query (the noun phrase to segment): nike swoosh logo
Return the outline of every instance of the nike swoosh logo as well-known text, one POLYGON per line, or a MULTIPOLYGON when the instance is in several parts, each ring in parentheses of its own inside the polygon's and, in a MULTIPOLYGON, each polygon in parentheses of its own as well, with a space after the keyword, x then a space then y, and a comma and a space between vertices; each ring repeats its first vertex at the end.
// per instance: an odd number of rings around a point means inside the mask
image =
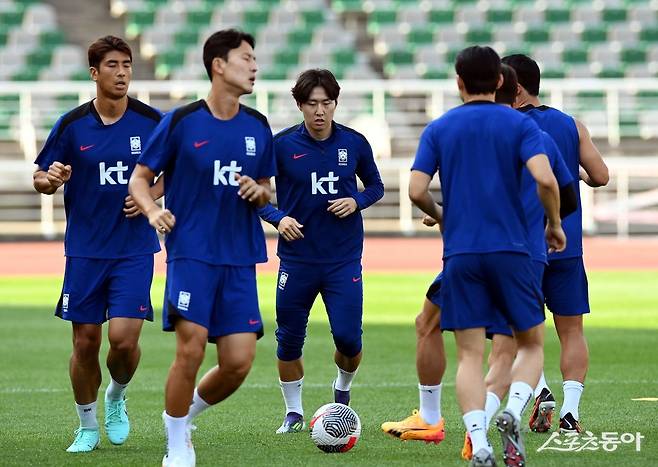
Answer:
POLYGON ((293 154, 292 158, 296 160, 297 159, 301 158, 307 155, 309 153, 306 153, 302 154, 293 154))
POLYGON ((202 141, 196 142, 196 141, 192 144, 194 144, 194 148, 196 149, 200 148, 205 145, 209 143, 209 140, 204 140, 202 141))
POLYGON ((142 312, 147 311, 148 309, 148 307, 142 305, 142 306, 139 307, 139 311, 142 312))
POLYGON ((355 283, 360 281, 361 279, 361 277, 354 277, 353 276, 352 281, 355 283))
POLYGON ((82 152, 86 151, 91 148, 95 146, 95 144, 92 144, 87 146, 81 145, 80 147, 80 151, 82 152))
POLYGON ((256 325, 260 323, 260 321, 258 320, 254 320, 250 319, 248 322, 249 325, 256 325))

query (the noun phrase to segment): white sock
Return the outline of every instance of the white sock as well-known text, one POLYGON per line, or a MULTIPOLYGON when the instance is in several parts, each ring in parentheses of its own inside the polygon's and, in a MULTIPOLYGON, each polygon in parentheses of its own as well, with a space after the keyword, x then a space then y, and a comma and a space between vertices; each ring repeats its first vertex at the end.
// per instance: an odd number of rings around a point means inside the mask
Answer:
POLYGON ((491 421, 500 407, 501 401, 495 393, 491 392, 487 392, 486 400, 485 404, 486 424, 486 428, 488 431, 491 421))
POLYGON ((179 417, 172 417, 164 411, 163 417, 165 425, 167 440, 167 453, 171 455, 176 452, 184 452, 187 448, 186 436, 187 424, 187 416, 179 417))
POLYGON ((79 417, 80 423, 80 428, 97 428, 99 427, 96 415, 97 409, 97 402, 95 401, 89 404, 80 405, 76 403, 76 409, 79 417))
POLYGON ((344 370, 337 366, 337 377, 335 381, 335 389, 343 391, 349 391, 351 387, 352 381, 356 374, 358 369, 353 372, 348 372, 344 370))
POLYGON ((525 382, 518 381, 511 384, 506 409, 510 411, 518 421, 520 421, 524 410, 533 394, 533 388, 525 382))
POLYGON ((540 377, 539 381, 534 391, 534 398, 540 397, 539 396, 544 388, 545 388, 550 391, 550 389, 547 384, 545 378, 544 371, 542 371, 540 377))
POLYGON ((563 381, 563 387, 564 399, 562 407, 560 411, 560 418, 564 417, 569 411, 577 421, 579 419, 579 404, 582 393, 584 389, 584 385, 576 380, 563 381))
POLYGON ((441 384, 430 386, 419 384, 420 414, 421 418, 429 425, 435 425, 440 421, 441 417, 440 403, 441 397, 441 384))
POLYGON ((105 397, 110 400, 114 400, 114 401, 123 399, 125 396, 126 388, 128 387, 128 383, 124 384, 118 383, 112 377, 106 390, 105 397))
POLYGON ((189 408, 188 417, 188 422, 192 422, 193 419, 201 413, 212 406, 204 400, 201 397, 198 393, 198 388, 195 388, 192 402, 189 408))
POLYGON ((493 453, 493 450, 487 439, 486 424, 486 415, 484 410, 473 410, 463 415, 463 421, 471 439, 473 449, 472 453, 476 453, 481 449, 485 449, 493 453))
POLYGON ((302 396, 303 382, 303 376, 301 379, 294 381, 286 382, 279 380, 280 385, 286 408, 286 415, 291 412, 297 413, 303 416, 302 396))

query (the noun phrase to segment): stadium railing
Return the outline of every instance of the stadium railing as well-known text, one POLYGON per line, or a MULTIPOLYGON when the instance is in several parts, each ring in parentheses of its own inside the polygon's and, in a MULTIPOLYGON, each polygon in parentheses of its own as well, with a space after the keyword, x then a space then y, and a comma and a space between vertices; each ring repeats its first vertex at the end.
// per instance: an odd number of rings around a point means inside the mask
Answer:
MULTIPOLYGON (((613 174, 608 188, 594 192, 583 188, 584 226, 589 233, 612 233, 623 236, 633 233, 658 233, 658 150, 655 157, 622 157, 606 158, 613 174)), ((42 98, 63 95, 76 95, 79 103, 89 101, 95 90, 92 82, 1 82, 0 96, 18 95, 18 119, 13 136, 20 144, 23 161, 0 161, 0 191, 18 179, 21 188, 12 187, 13 192, 31 189, 31 163, 50 128, 40 127, 37 103, 42 98)), ((421 97, 426 121, 435 118, 457 103, 454 80, 364 80, 341 82, 341 96, 363 96, 367 104, 364 109, 351 109, 352 113, 372 114, 376 121, 388 121, 396 111, 404 117, 405 109, 392 108, 388 99, 408 95, 421 97)), ((620 96, 632 93, 658 93, 658 81, 654 79, 589 79, 585 80, 545 80, 542 84, 545 103, 563 109, 565 101, 576 92, 604 93, 605 106, 594 110, 606 116, 593 125, 585 121, 594 137, 607 138, 610 147, 618 147, 624 135, 620 119, 621 111, 620 96)), ((375 208, 364 212, 367 232, 381 231, 414 234, 424 230, 415 219, 421 214, 409 203, 406 190, 411 153, 405 152, 378 160, 387 188, 385 198, 375 208)), ((205 97, 210 86, 207 81, 133 81, 130 94, 163 110, 170 110, 175 101, 178 105, 190 100, 205 97)), ((22 216, 18 219, 5 217, 0 204, 0 225, 2 233, 42 235, 47 238, 60 234, 63 230, 61 198, 42 196, 39 205, 39 216, 22 216)), ((260 81, 249 103, 269 117, 274 131, 297 122, 300 116, 289 109, 284 112, 279 108, 282 96, 288 98, 291 81, 260 81)), ((37 209, 33 202, 26 209, 37 209)), ((413 135, 423 129, 421 125, 413 135)))

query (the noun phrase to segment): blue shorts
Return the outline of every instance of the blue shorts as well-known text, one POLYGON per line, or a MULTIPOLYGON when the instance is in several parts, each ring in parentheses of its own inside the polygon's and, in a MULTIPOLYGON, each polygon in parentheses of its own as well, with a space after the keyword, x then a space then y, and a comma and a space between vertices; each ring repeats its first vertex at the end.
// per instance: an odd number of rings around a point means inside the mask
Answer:
POLYGON ((239 333, 256 333, 259 339, 263 334, 263 325, 258 304, 255 266, 240 266, 214 265, 190 259, 177 259, 167 263, 167 272, 163 312, 163 330, 174 331, 175 319, 181 318, 203 326, 208 330, 208 342, 215 342, 218 337, 239 333))
POLYGON ((291 361, 301 357, 309 314, 316 297, 320 294, 325 305, 335 345, 338 351, 349 357, 354 357, 361 351, 362 345, 363 283, 360 259, 346 262, 323 264, 281 261, 276 292, 277 340, 278 344, 277 355, 280 360, 291 361))
POLYGON ((547 307, 553 314, 561 316, 578 316, 590 312, 588 296, 588 285, 587 278, 582 257, 576 257, 554 260, 550 260, 545 272, 543 280, 543 290, 547 307))
POLYGON ((83 324, 99 324, 116 317, 153 320, 153 311, 150 299, 150 290, 152 281, 154 260, 152 254, 116 259, 100 259, 77 257, 66 257, 66 265, 62 292, 55 313, 59 317, 65 320, 83 324))
POLYGON ((461 254, 446 258, 441 291, 441 301, 443 306, 441 320, 442 329, 449 330, 471 329, 481 327, 486 328, 495 324, 498 310, 503 314, 507 323, 516 331, 524 331, 544 322, 543 297, 538 279, 533 267, 531 258, 526 254, 507 252, 479 254, 461 254))
POLYGON ((443 277, 443 272, 440 272, 429 287, 426 293, 426 298, 435 305, 441 309, 441 285, 443 277))
MULTIPOLYGON (((498 334, 509 336, 513 336, 512 328, 508 324, 503 313, 499 310, 493 317, 494 323, 486 328, 486 334, 489 339, 493 338, 493 335, 498 334)), ((536 277, 537 283, 541 284, 544 272, 546 266, 544 262, 532 260, 532 267, 536 277)), ((543 305, 542 310, 543 312, 543 305)))

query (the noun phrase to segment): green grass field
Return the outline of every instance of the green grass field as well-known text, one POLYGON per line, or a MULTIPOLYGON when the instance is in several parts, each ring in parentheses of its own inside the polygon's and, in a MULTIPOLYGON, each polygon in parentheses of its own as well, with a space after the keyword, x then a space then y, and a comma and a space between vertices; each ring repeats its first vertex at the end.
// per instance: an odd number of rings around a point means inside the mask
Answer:
MULTIPOLYGON (((362 438, 350 453, 326 455, 314 447, 307 432, 289 436, 274 435, 284 412, 275 368, 274 313, 274 274, 260 276, 261 305, 267 334, 259 343, 255 365, 243 387, 233 397, 199 417, 194 439, 199 465, 366 465, 466 465, 459 457, 464 431, 456 401, 454 383, 455 363, 454 338, 446 336, 449 367, 445 378, 442 404, 448 438, 438 446, 412 442, 404 443, 383 434, 379 428, 381 422, 406 416, 418 404, 414 361, 415 341, 413 322, 432 274, 365 274, 364 360, 353 389, 352 405, 362 419, 362 438)), ((0 465, 114 465, 129 466, 159 465, 164 449, 164 434, 161 419, 164 380, 173 355, 174 335, 161 333, 158 308, 155 322, 145 326, 142 339, 143 359, 127 394, 133 432, 124 447, 114 447, 103 437, 99 451, 84 455, 65 454, 77 424, 67 370, 70 347, 70 326, 51 315, 62 285, 60 277, 37 277, 29 278, 0 278, 0 354, 2 361, 0 376, 0 465)), ((560 466, 573 465, 658 466, 658 402, 638 402, 631 398, 658 397, 658 365, 655 358, 658 345, 658 272, 591 272, 590 291, 593 313, 585 319, 591 354, 591 365, 581 408, 581 422, 597 438, 602 432, 641 433, 644 437, 639 453, 633 444, 621 444, 614 453, 602 450, 567 453, 537 450, 550 435, 526 434, 530 465, 560 466)), ((330 384, 334 376, 333 348, 322 306, 313 310, 305 352, 306 371, 304 397, 307 416, 332 398, 330 384)), ((551 327, 547 330, 546 377, 561 403, 557 337, 551 327)), ((156 279, 153 289, 154 304, 162 304, 163 279, 156 279)), ((203 372, 215 361, 214 347, 209 346, 203 372)), ((499 448, 499 438, 492 432, 494 447, 499 448)), ((108 377, 104 369, 103 391, 108 377)))

